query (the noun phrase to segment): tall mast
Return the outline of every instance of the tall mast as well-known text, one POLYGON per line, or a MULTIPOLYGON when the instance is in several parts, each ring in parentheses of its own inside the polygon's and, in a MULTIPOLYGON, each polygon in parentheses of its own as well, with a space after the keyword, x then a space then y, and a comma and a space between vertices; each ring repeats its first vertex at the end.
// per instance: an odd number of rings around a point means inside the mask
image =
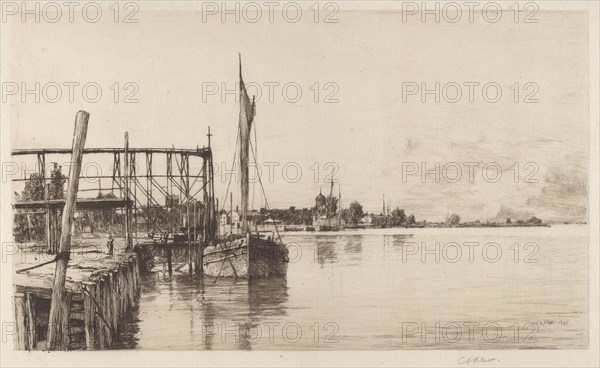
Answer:
MULTIPOLYGON (((208 140, 208 146, 211 153, 208 161, 209 187, 210 208, 209 209, 209 219, 210 239, 214 239, 216 235, 216 231, 218 227, 217 223, 215 221, 216 217, 215 213, 215 205, 214 184, 214 173, 212 153, 211 144, 211 138, 212 136, 209 125, 207 134, 208 140)), ((216 206, 217 208, 219 203, 217 201, 216 206)))
POLYGON ((249 187, 249 152, 250 134, 255 111, 255 104, 254 97, 250 102, 242 76, 241 56, 240 54, 239 61, 240 95, 239 131, 240 151, 241 189, 242 234, 246 234, 249 232, 247 215, 248 211, 249 187))
POLYGON ((338 226, 340 223, 340 221, 342 210, 341 184, 338 184, 338 226))

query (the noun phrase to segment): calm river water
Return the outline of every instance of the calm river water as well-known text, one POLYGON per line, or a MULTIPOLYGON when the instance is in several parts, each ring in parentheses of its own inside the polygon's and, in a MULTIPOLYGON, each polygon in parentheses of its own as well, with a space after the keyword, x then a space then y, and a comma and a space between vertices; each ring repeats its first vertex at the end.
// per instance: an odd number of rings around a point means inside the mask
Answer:
POLYGON ((287 278, 247 282, 228 279, 203 279, 188 275, 185 267, 169 276, 161 262, 157 262, 155 273, 144 278, 139 304, 127 322, 122 340, 122 348, 169 350, 236 349, 281 350, 408 349, 585 348, 588 344, 588 276, 587 225, 558 225, 548 228, 385 229, 331 233, 285 233, 284 242, 290 246, 290 262, 287 278))

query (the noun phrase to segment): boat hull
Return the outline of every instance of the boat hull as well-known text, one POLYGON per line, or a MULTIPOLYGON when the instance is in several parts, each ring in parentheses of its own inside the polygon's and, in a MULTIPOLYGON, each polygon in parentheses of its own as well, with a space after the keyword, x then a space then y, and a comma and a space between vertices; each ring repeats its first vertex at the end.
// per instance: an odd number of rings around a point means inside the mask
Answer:
POLYGON ((229 240, 220 240, 212 244, 205 248, 203 260, 205 275, 215 277, 252 278, 262 278, 286 276, 289 259, 287 247, 280 243, 256 237, 249 237, 250 242, 249 247, 245 238, 229 240))

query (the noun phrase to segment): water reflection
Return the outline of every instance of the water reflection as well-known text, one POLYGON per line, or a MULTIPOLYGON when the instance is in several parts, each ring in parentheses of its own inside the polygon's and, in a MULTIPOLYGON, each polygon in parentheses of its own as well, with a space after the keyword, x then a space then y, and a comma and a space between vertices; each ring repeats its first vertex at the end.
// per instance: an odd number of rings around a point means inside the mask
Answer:
POLYGON ((285 235, 284 242, 293 243, 295 256, 289 265, 287 278, 245 281, 241 280, 204 278, 188 274, 185 264, 187 258, 185 250, 173 253, 173 273, 161 272, 161 257, 155 262, 157 272, 144 277, 139 304, 122 330, 121 348, 157 350, 321 350, 392 349, 483 349, 507 347, 514 348, 581 348, 586 346, 587 327, 587 243, 584 231, 576 227, 571 233, 553 232, 553 228, 546 228, 515 235, 515 229, 484 229, 441 232, 429 229, 401 229, 405 234, 382 234, 341 233, 285 235), (541 326, 536 335, 540 343, 516 343, 509 337, 492 345, 478 334, 479 339, 423 344, 419 335, 405 343, 403 336, 402 323, 444 325, 453 321, 473 321, 499 324, 504 330, 517 322, 521 326, 536 320, 568 321, 569 336, 565 339, 566 327, 541 326), (465 256, 457 263, 446 262, 444 257, 426 262, 413 250, 407 257, 407 247, 410 243, 434 249, 435 242, 455 241, 460 244, 470 242, 496 242, 502 249, 504 256, 496 263, 483 262, 479 256, 474 262, 465 256), (514 262, 511 248, 515 243, 524 244, 531 241, 543 242, 543 263, 514 262), (270 324, 278 324, 271 340, 270 324), (295 339, 295 329, 301 329, 301 338, 295 339))
POLYGON ((315 261, 323 268, 325 264, 330 263, 339 263, 339 252, 337 239, 335 237, 327 236, 316 236, 314 245, 310 248, 315 251, 315 261))
POLYGON ((357 262, 362 262, 362 254, 363 248, 362 246, 364 241, 363 236, 358 236, 350 236, 342 238, 344 246, 343 248, 345 253, 349 260, 357 262))
POLYGON ((384 235, 383 238, 383 243, 384 247, 391 244, 394 248, 401 250, 403 246, 413 238, 413 234, 395 234, 393 235, 384 235))
POLYGON ((245 280, 219 279, 190 275, 185 272, 176 272, 171 275, 160 271, 144 277, 142 281, 142 294, 138 302, 143 305, 143 311, 138 304, 124 325, 119 348, 166 349, 164 348, 207 350, 218 349, 233 349, 252 350, 256 326, 266 318, 286 316, 285 304, 288 299, 286 278, 276 278, 264 280, 245 280), (156 335, 153 339, 140 339, 144 333, 156 335))
POLYGON ((287 287, 287 280, 284 276, 280 278, 262 279, 250 280, 248 283, 248 298, 250 309, 250 315, 254 318, 260 318, 268 316, 282 316, 286 315, 285 304, 288 298, 287 287))

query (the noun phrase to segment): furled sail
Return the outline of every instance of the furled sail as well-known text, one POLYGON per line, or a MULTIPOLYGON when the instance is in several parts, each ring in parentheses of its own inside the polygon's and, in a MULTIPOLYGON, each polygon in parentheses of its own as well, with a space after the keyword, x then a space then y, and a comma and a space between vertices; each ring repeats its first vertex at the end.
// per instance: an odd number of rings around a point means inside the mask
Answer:
POLYGON ((241 181, 241 199, 242 231, 245 235, 249 231, 247 215, 248 210, 249 188, 249 152, 250 134, 255 113, 255 103, 254 98, 250 102, 242 76, 241 55, 239 68, 240 72, 240 102, 239 125, 239 132, 240 150, 239 155, 240 159, 241 181))

